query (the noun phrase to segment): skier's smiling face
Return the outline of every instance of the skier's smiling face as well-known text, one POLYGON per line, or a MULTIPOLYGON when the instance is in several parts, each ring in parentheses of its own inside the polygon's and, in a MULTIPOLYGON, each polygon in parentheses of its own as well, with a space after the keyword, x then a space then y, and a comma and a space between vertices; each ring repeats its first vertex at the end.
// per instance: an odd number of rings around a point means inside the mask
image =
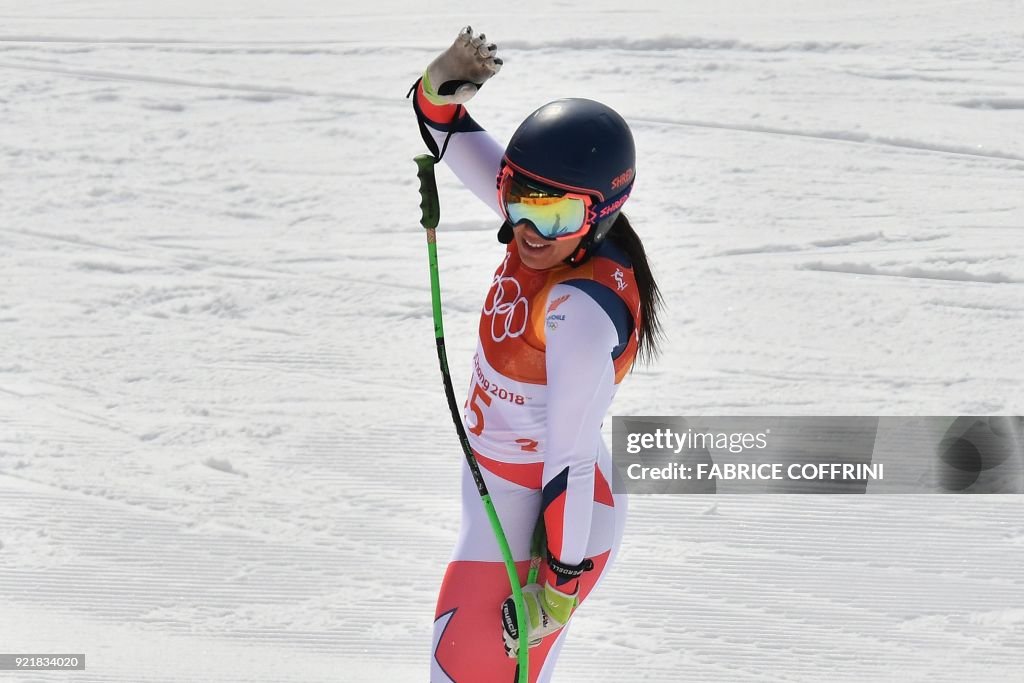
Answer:
POLYGON ((555 241, 545 240, 525 223, 518 223, 513 228, 514 237, 523 264, 536 270, 543 270, 556 267, 575 252, 583 238, 555 241))

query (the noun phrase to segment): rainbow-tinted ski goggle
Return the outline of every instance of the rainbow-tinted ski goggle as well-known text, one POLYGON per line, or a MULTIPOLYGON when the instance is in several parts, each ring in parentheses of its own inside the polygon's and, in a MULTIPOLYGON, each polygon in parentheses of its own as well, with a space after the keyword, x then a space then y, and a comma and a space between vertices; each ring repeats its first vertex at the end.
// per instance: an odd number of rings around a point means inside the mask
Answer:
POLYGON ((620 208, 629 195, 629 187, 609 201, 603 201, 599 193, 595 196, 592 191, 557 184, 524 171, 506 160, 497 178, 499 206, 511 225, 526 223, 542 238, 553 241, 573 239, 586 234, 594 223, 620 208))

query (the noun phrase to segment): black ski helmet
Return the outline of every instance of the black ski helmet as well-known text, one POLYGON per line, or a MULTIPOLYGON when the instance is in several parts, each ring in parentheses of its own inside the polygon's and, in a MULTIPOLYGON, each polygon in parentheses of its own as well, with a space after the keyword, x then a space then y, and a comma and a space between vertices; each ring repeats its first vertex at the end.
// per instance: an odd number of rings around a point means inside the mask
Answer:
POLYGON ((513 172, 525 174, 533 180, 557 189, 576 191, 591 195, 595 202, 594 223, 581 242, 579 251, 568 259, 570 264, 577 265, 585 260, 591 248, 603 240, 619 215, 632 187, 635 171, 635 146, 631 132, 625 120, 610 107, 592 100, 580 98, 566 98, 545 104, 527 117, 513 135, 507 146, 501 166, 511 165, 513 172))

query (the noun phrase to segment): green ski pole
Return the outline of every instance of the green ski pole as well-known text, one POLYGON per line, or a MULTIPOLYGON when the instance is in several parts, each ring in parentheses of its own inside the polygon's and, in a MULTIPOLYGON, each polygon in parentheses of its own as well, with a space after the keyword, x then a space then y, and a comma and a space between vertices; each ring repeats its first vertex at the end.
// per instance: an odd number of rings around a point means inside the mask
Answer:
POLYGON ((462 448, 499 546, 509 578, 516 610, 519 645, 517 656, 516 683, 528 683, 529 674, 528 657, 528 632, 526 611, 514 559, 467 436, 460 416, 451 380, 445 349, 436 244, 436 231, 440 212, 434 170, 437 159, 431 155, 423 154, 415 157, 420 182, 421 208, 422 212, 421 225, 426 229, 428 249, 434 326, 438 357, 448 404, 462 448))

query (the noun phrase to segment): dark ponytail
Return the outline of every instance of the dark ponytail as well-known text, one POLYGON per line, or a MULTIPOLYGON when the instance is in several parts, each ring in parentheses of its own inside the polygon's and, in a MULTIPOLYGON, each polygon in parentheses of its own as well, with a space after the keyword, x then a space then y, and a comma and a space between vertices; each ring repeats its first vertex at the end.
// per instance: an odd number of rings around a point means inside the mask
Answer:
POLYGON ((638 343, 638 360, 644 363, 652 362, 659 353, 659 344, 663 336, 658 314, 662 302, 662 298, 648 261, 642 242, 630 224, 625 214, 620 214, 606 237, 622 250, 630 259, 639 291, 641 320, 638 343))

